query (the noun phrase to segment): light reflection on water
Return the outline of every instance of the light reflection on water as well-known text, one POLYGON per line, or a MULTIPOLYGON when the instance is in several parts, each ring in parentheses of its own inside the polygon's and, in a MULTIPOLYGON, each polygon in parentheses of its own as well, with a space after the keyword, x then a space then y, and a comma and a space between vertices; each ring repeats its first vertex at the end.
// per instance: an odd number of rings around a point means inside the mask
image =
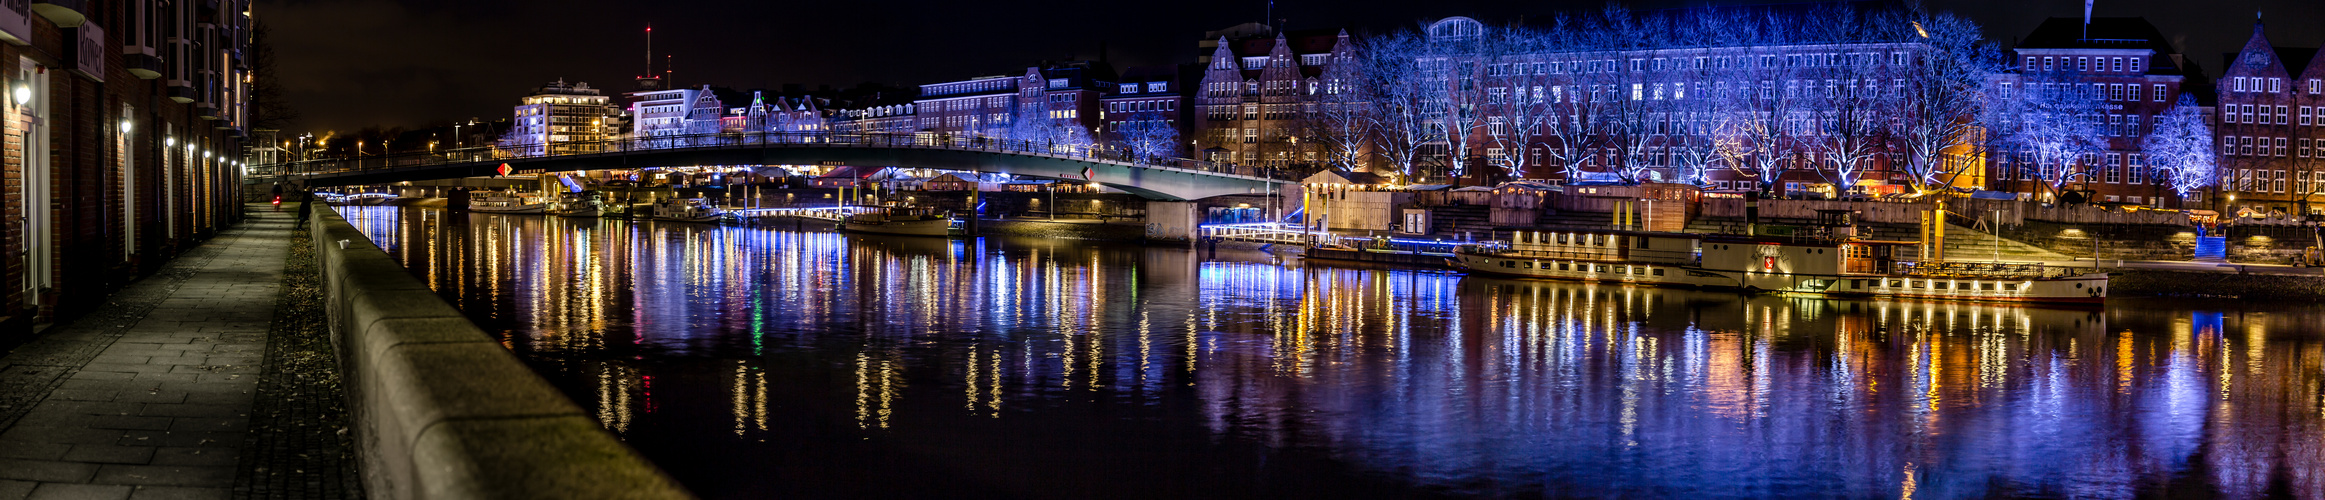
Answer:
POLYGON ((2318 308, 2124 300, 2103 311, 1958 303, 1840 301, 1473 278, 1441 273, 1285 266, 1266 259, 1207 259, 1186 250, 1052 241, 850 237, 836 233, 352 207, 349 218, 626 439, 702 495, 1189 496, 1464 495, 1509 496, 1823 496, 1878 497, 2215 495, 2325 497, 2325 423, 2318 308))

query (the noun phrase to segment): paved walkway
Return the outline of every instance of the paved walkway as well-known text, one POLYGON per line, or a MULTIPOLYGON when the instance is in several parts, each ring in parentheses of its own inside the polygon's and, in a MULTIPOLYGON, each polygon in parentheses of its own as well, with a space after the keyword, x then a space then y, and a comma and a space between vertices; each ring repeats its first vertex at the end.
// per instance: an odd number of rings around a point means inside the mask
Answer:
POLYGON ((97 312, 54 328, 0 358, 0 498, 228 498, 233 489, 246 438, 291 233, 292 213, 254 209, 252 218, 175 260, 163 271, 125 287, 97 312))

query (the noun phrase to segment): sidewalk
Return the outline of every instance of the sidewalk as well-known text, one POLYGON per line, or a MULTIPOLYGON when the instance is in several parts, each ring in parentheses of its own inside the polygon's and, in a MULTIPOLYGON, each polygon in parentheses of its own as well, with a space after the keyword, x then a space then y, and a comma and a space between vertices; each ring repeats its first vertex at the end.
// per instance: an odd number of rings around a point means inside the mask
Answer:
POLYGON ((251 421, 296 211, 277 212, 256 203, 248 208, 251 218, 172 262, 164 271, 126 286, 95 314, 56 327, 0 358, 0 498, 226 498, 236 496, 237 474, 254 467, 263 477, 266 464, 248 464, 251 421))

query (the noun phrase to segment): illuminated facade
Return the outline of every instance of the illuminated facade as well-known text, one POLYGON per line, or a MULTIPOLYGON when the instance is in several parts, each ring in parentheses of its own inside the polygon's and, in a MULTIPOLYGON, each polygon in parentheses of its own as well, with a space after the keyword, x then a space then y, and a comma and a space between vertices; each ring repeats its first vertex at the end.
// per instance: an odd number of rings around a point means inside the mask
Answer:
POLYGON ((2311 206, 2325 190, 2325 123, 2325 53, 2313 48, 2276 47, 2268 40, 2263 25, 2256 20, 2250 40, 2230 57, 2215 85, 2217 93, 2215 143, 2219 145, 2218 191, 2229 210, 2250 209, 2261 212, 2318 213, 2320 207, 2311 206))
POLYGON ((2086 151, 2049 159, 2025 147, 1999 143, 1992 147, 1989 189, 2017 193, 2029 199, 2051 199, 2057 194, 2049 186, 2084 192, 2095 202, 2180 206, 2166 178, 2153 172, 2141 151, 2141 140, 2154 128, 2155 118, 2171 109, 2184 91, 2184 82, 2194 70, 2153 25, 2143 18, 2093 18, 2087 27, 2080 18, 2049 18, 2024 38, 2011 54, 2008 71, 1996 77, 1996 89, 2003 96, 2064 92, 2095 102, 2080 119, 2090 125, 2073 129, 2074 134, 2093 137, 2098 142, 2086 151))
POLYGON ((1204 161, 1277 166, 1320 163, 1323 146, 1312 140, 1303 145, 1293 138, 1307 134, 1324 98, 1322 77, 1333 64, 1353 64, 1354 45, 1345 30, 1274 32, 1261 25, 1227 30, 1248 35, 1240 38, 1219 37, 1211 46, 1196 89, 1190 138, 1204 161))
POLYGON ((609 105, 608 97, 585 82, 569 85, 560 80, 540 87, 515 107, 512 133, 522 138, 520 143, 538 153, 545 150, 549 154, 581 154, 605 151, 604 141, 619 135, 621 116, 618 109, 609 105))

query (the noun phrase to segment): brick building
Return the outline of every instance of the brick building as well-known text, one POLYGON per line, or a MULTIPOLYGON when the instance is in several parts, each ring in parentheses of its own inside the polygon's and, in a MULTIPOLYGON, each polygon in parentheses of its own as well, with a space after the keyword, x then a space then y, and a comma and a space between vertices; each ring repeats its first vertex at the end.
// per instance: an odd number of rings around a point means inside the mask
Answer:
POLYGON ((0 219, 15 221, 0 232, 0 307, 0 344, 22 338, 34 325, 100 306, 104 294, 136 277, 157 271, 164 262, 240 218, 245 136, 249 131, 245 94, 250 76, 242 58, 251 36, 250 4, 245 0, 210 1, 112 0, 93 2, 0 2, 0 59, 14 59, 16 68, 0 72, 1 100, 11 119, 0 121, 0 219))
POLYGON ((989 76, 957 81, 922 85, 920 95, 912 104, 919 131, 947 136, 999 138, 1049 143, 1065 148, 1087 146, 1101 127, 1102 99, 1112 88, 1116 74, 1103 61, 1079 61, 1026 68, 1020 76, 989 76))
POLYGON ((1355 47, 1345 30, 1274 31, 1263 26, 1240 26, 1227 31, 1244 37, 1221 36, 1210 45, 1213 52, 1203 58, 1203 70, 1193 100, 1191 133, 1187 134, 1204 161, 1273 166, 1322 164, 1324 146, 1311 139, 1303 144, 1297 140, 1314 127, 1309 120, 1315 116, 1324 97, 1320 78, 1335 64, 1350 64, 1355 47))
POLYGON ((2068 164, 2040 161, 2031 154, 2001 145, 1995 146, 1988 189, 2018 193, 2030 199, 2053 199, 2044 179, 2054 179, 2066 172, 2088 172, 2062 187, 2089 193, 2093 201, 2181 207, 2187 200, 2172 200, 2174 191, 2163 176, 2155 175, 2140 152, 2140 142, 2153 128, 2156 116, 2172 109, 2192 75, 2201 83, 2200 70, 2184 58, 2157 29, 2143 17, 2092 18, 2087 27, 2081 18, 2049 18, 2025 37, 2011 53, 2009 71, 1998 78, 2001 88, 2017 88, 2021 92, 2037 92, 2028 84, 2063 86, 2103 101, 2101 116, 2092 117, 2102 150, 2068 164))
POLYGON ((1102 136, 1106 142, 1123 145, 1154 142, 1155 151, 1142 151, 1143 155, 1153 157, 1188 157, 1193 152, 1187 131, 1192 129, 1192 113, 1184 112, 1189 103, 1193 89, 1201 77, 1200 66, 1163 65, 1131 68, 1118 77, 1115 89, 1101 98, 1105 132, 1102 136))
POLYGON ((2215 134, 2220 145, 2218 199, 2231 212, 2240 209, 2299 214, 2316 213, 2325 208, 2314 205, 2325 186, 2325 120, 2325 60, 2316 48, 2277 47, 2268 40, 2263 24, 2256 20, 2251 37, 2238 52, 2226 55, 2222 75, 2215 82, 2217 97, 2215 134))

